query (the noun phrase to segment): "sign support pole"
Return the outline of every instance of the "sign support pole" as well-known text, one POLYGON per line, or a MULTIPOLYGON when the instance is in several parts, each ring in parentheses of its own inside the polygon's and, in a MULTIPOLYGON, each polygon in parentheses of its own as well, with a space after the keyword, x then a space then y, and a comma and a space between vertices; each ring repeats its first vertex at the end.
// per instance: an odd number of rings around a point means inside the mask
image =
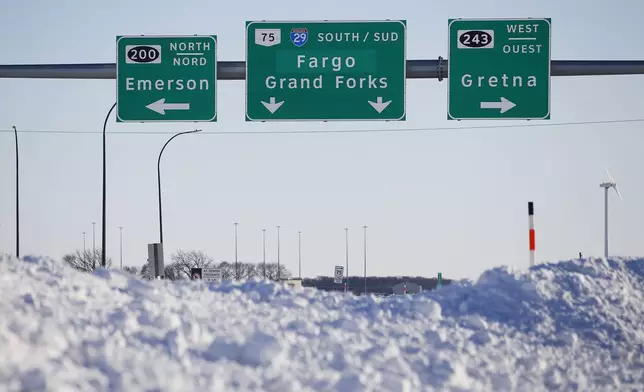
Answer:
MULTIPOLYGON (((55 79, 81 79, 104 80, 116 78, 116 63, 74 63, 72 64, 22 64, 0 65, 0 78, 55 79)), ((551 60, 551 76, 597 76, 620 75, 637 75, 644 74, 644 60, 551 60)), ((412 59, 406 61, 407 79, 438 79, 449 78, 447 68, 449 61, 440 57, 436 59, 412 59)), ((217 61, 217 80, 246 80, 246 61, 217 61)))

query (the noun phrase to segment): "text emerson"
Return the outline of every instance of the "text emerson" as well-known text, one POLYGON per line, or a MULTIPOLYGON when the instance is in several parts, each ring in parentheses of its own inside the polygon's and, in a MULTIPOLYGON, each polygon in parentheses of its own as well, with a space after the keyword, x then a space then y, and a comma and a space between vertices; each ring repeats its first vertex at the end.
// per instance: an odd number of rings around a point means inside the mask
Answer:
POLYGON ((204 91, 209 90, 209 81, 206 79, 202 79, 198 81, 193 79, 183 80, 185 79, 172 79, 164 80, 158 79, 153 81, 145 79, 136 79, 129 76, 126 80, 126 90, 131 91, 148 91, 152 90, 163 91, 168 91, 173 90, 180 91, 185 89, 190 90, 195 90, 204 91))

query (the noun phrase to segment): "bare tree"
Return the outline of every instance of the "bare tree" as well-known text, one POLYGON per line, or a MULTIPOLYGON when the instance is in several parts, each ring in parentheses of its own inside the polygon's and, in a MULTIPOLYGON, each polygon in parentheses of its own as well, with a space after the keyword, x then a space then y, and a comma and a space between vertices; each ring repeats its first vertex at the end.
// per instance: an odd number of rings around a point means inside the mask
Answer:
POLYGON ((131 266, 124 266, 123 269, 126 272, 130 274, 138 277, 139 275, 139 270, 137 267, 131 266))
MULTIPOLYGON (((86 272, 91 273, 96 269, 101 267, 101 255, 102 257, 101 249, 97 249, 94 251, 90 250, 82 251, 77 249, 74 253, 70 253, 63 256, 63 261, 73 268, 82 272, 86 272)), ((111 258, 106 259, 106 268, 110 268, 112 264, 111 258)))
POLYGON ((181 272, 179 265, 175 262, 169 264, 164 267, 164 271, 165 279, 174 280, 176 280, 185 279, 185 278, 181 272))
POLYGON ((217 267, 221 269, 221 272, 222 280, 226 280, 231 279, 234 277, 234 263, 229 263, 225 261, 221 261, 217 267))
POLYGON ((175 267, 174 267, 177 272, 177 276, 185 275, 187 278, 191 278, 191 268, 205 268, 214 266, 214 260, 204 252, 200 251, 187 251, 179 250, 171 256, 171 259, 175 267))
MULTIPOLYGON (((206 268, 215 267, 221 269, 221 276, 223 280, 233 279, 235 271, 234 263, 223 261, 215 263, 213 259, 204 252, 195 250, 185 251, 179 250, 171 256, 171 263, 164 267, 165 278, 170 280, 187 279, 191 279, 191 268, 206 268)), ((263 278, 264 274, 263 263, 240 262, 239 267, 240 279, 249 279, 255 277, 263 278)), ((266 278, 272 280, 277 280, 277 263, 266 263, 266 278)), ((280 265, 280 279, 288 279, 293 275, 284 265, 280 265)), ((140 276, 145 279, 152 279, 148 265, 144 264, 140 271, 140 276)))
MULTIPOLYGON (((266 263, 266 278, 272 280, 277 280, 278 275, 277 270, 278 272, 277 263, 266 263)), ((281 263, 279 269, 280 273, 279 275, 280 279, 289 279, 292 277, 292 273, 281 263)), ((261 276, 263 279, 263 262, 262 265, 257 268, 257 272, 261 272, 261 276)))
POLYGON ((258 276, 257 271, 258 273, 258 269, 256 264, 250 263, 239 263, 239 269, 240 279, 249 279, 258 276))
MULTIPOLYGON (((148 264, 144 264, 140 269, 136 267, 132 266, 127 266, 123 268, 123 270, 135 276, 142 278, 148 279, 152 279, 148 264)), ((165 266, 164 273, 165 279, 175 280, 180 279, 179 273, 176 269, 174 262, 170 264, 165 266)))
POLYGON ((140 272, 139 274, 142 279, 146 279, 149 280, 153 278, 152 276, 152 272, 149 268, 149 265, 146 263, 141 267, 140 272))
MULTIPOLYGON (((264 278, 264 266, 263 262, 258 263, 246 262, 239 262, 238 264, 240 279, 248 279, 256 277, 260 278, 264 278)), ((222 280, 234 279, 235 267, 234 263, 230 263, 222 260, 217 266, 221 270, 222 280)), ((277 263, 267 263, 266 264, 266 278, 270 280, 277 280, 277 263)), ((288 279, 292 277, 292 273, 282 264, 280 266, 280 279, 288 279)))
MULTIPOLYGON (((244 262, 239 262, 238 266, 239 270, 240 279, 249 279, 254 277, 263 278, 264 276, 264 266, 263 262, 258 263, 244 262)), ((235 267, 234 263, 229 263, 223 260, 217 267, 221 269, 222 279, 224 280, 234 278, 235 267)), ((266 278, 270 280, 277 280, 277 264, 266 262, 266 278)), ((280 264, 280 279, 288 279, 292 277, 292 273, 282 264, 280 264)))

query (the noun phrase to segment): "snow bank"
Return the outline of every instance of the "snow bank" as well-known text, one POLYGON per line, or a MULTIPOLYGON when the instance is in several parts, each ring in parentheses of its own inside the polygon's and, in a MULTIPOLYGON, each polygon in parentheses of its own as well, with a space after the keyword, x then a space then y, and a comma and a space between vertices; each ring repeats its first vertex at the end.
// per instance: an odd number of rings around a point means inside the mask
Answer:
POLYGON ((476 283, 448 285, 439 290, 415 295, 382 298, 349 296, 310 289, 295 290, 268 282, 254 281, 209 286, 202 282, 143 281, 118 270, 97 270, 94 275, 82 274, 50 259, 0 259, 0 389, 4 391, 42 390, 61 391, 307 391, 555 391, 559 390, 598 391, 641 389, 644 382, 644 259, 630 259, 569 261, 539 265, 526 272, 499 268, 486 271, 476 283))

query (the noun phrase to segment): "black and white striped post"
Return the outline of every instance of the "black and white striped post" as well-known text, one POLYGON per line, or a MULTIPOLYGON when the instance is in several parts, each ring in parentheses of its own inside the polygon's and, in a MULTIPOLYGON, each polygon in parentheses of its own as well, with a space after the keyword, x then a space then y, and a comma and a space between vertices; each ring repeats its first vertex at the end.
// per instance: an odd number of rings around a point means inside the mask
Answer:
POLYGON ((536 242, 534 224, 534 207, 533 202, 528 202, 529 227, 529 246, 530 254, 529 263, 530 267, 535 266, 535 254, 536 242))

